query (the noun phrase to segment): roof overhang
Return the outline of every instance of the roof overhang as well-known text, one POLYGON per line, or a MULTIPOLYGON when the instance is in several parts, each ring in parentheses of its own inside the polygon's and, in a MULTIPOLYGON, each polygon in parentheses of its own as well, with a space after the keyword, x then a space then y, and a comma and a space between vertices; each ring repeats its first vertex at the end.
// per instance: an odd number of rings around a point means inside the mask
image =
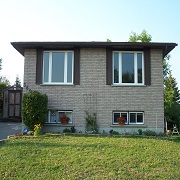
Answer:
POLYGON ((37 49, 39 48, 47 50, 66 49, 73 49, 77 47, 84 48, 104 48, 108 47, 114 49, 134 50, 141 50, 149 48, 150 49, 162 49, 163 53, 163 58, 179 44, 173 43, 169 43, 149 42, 105 42, 99 42, 93 41, 91 42, 11 42, 12 46, 21 54, 24 56, 25 50, 26 49, 37 49))

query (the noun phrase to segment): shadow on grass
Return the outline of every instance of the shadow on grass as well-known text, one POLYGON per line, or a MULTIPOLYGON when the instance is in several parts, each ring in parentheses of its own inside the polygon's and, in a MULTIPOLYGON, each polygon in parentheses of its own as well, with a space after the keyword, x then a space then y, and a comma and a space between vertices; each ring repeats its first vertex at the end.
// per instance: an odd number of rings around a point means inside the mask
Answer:
POLYGON ((172 139, 168 139, 174 142, 176 142, 180 143, 180 134, 179 136, 175 135, 177 136, 172 135, 171 138, 172 139))
POLYGON ((180 136, 172 136, 168 138, 152 136, 128 136, 101 136, 81 135, 73 135, 69 134, 64 136, 59 136, 59 140, 57 141, 56 142, 56 137, 58 140, 58 136, 50 136, 32 137, 13 137, 9 140, 4 141, 0 143, 0 147, 13 147, 17 146, 28 147, 37 147, 35 148, 41 147, 45 148, 54 147, 58 148, 61 147, 73 147, 78 148, 76 147, 83 149, 88 147, 93 148, 97 148, 97 147, 101 148, 101 146, 104 148, 108 148, 109 147, 108 143, 107 145, 104 144, 102 145, 99 143, 94 141, 92 144, 88 142, 85 142, 85 144, 75 143, 68 139, 66 139, 62 138, 67 136, 72 137, 83 137, 88 139, 91 138, 97 139, 100 138, 120 138, 118 139, 125 138, 131 138, 139 140, 144 139, 155 139, 159 140, 172 141, 178 143, 180 143, 180 136), (46 141, 46 138, 51 138, 47 140, 51 142, 43 142, 44 140, 46 141), (18 139, 20 141, 15 141, 18 139))
MULTIPOLYGON (((20 137, 16 138, 12 138, 3 142, 0 144, 0 148, 3 147, 15 147, 38 148, 51 148, 68 147, 84 149, 85 148, 98 148, 96 147, 102 148, 108 147, 107 148, 109 147, 108 143, 106 146, 105 144, 101 145, 101 144, 97 142, 98 143, 93 142, 92 144, 89 142, 85 142, 85 144, 72 142, 72 141, 69 142, 67 138, 67 140, 62 138, 62 141, 59 140, 57 143, 53 142, 53 138, 56 141, 53 137, 52 140, 52 142, 43 142, 44 138, 43 137, 33 138, 32 137, 32 141, 29 137, 27 139, 23 137, 24 138, 20 137)), ((58 138, 57 136, 56 138, 58 138)))
POLYGON ((157 139, 169 141, 180 142, 180 134, 179 136, 177 135, 173 135, 169 136, 169 137, 165 135, 163 136, 152 136, 136 135, 118 135, 102 134, 75 134, 69 133, 64 135, 68 136, 79 137, 93 138, 91 137, 98 138, 106 137, 113 138, 129 138, 133 139, 131 138, 136 139, 157 139))

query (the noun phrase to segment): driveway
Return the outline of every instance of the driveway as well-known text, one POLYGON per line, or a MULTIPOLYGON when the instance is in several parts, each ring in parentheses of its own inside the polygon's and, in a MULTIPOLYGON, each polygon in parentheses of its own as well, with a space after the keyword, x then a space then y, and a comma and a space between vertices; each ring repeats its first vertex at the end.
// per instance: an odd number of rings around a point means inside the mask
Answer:
POLYGON ((0 122, 0 140, 6 139, 8 137, 6 136, 12 135, 18 133, 20 133, 22 130, 22 123, 17 123, 11 122, 13 123, 9 122, 0 122))

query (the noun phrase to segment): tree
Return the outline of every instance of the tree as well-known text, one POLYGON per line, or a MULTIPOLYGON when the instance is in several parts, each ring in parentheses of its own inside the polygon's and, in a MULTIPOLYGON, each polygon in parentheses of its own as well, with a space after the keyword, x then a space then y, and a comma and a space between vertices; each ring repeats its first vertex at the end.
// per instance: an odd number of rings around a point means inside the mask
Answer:
POLYGON ((110 42, 112 41, 108 38, 107 37, 106 42, 110 42))
POLYGON ((15 86, 17 87, 21 87, 21 82, 18 76, 16 77, 15 86))
POLYGON ((5 90, 8 86, 9 88, 9 84, 8 84, 4 82, 0 82, 0 101, 4 100, 3 99, 3 94, 4 88, 5 90))
POLYGON ((129 42, 137 42, 138 40, 138 34, 132 31, 129 38, 129 42))
POLYGON ((148 34, 146 30, 143 30, 139 36, 137 33, 133 32, 132 31, 129 38, 129 42, 139 42, 137 41, 144 42, 150 42, 152 39, 151 35, 148 34))
POLYGON ((168 109, 172 107, 173 103, 175 102, 174 99, 174 91, 172 83, 172 79, 173 79, 172 75, 170 74, 169 78, 166 79, 164 83, 165 88, 164 89, 164 107, 166 116, 168 117, 168 114, 166 113, 168 109))
POLYGON ((163 60, 163 72, 164 84, 165 82, 165 81, 168 77, 170 73, 170 64, 169 66, 170 55, 167 55, 163 60))
MULTIPOLYGON (((6 83, 9 87, 10 83, 9 80, 4 76, 0 76, 0 82, 6 83)), ((2 69, 2 57, 0 60, 0 72, 2 69)))
POLYGON ((164 58, 163 62, 163 66, 164 84, 164 112, 166 119, 166 120, 168 123, 168 129, 170 129, 174 126, 172 125, 175 124, 180 128, 180 92, 177 85, 176 79, 172 76, 172 72, 170 68, 169 62, 170 58, 170 55, 168 55, 164 58))
POLYGON ((0 82, 0 117, 2 117, 3 111, 3 93, 6 88, 9 87, 9 84, 8 84, 4 82, 0 82))
POLYGON ((173 77, 172 76, 171 78, 172 74, 170 74, 171 80, 172 85, 174 92, 174 97, 173 98, 174 102, 179 102, 180 100, 180 90, 178 89, 178 85, 175 78, 173 77))
POLYGON ((172 75, 171 70, 169 76, 168 75, 164 81, 164 111, 166 119, 168 123, 168 129, 172 128, 172 125, 175 124, 180 128, 180 103, 179 105, 180 97, 180 91, 178 89, 176 80, 172 75))
MULTIPOLYGON (((0 115, 2 118, 3 110, 3 94, 4 90, 10 86, 10 81, 4 76, 0 76, 0 115)), ((2 69, 2 57, 0 60, 0 72, 2 69)))
POLYGON ((10 85, 10 81, 8 80, 6 76, 0 76, 0 82, 7 83, 5 84, 10 85))

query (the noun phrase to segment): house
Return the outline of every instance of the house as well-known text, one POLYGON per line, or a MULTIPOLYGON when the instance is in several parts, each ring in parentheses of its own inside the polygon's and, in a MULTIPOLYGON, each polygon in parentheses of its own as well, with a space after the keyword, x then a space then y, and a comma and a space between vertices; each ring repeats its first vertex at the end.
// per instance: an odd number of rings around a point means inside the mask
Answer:
POLYGON ((44 127, 44 131, 62 132, 67 127, 75 126, 76 130, 84 132, 86 123, 85 119, 87 111, 90 115, 96 114, 98 128, 100 133, 112 130, 120 132, 136 132, 140 129, 145 130, 149 129, 158 132, 164 132, 164 111, 163 88, 163 58, 178 45, 175 43, 154 43, 132 42, 11 42, 12 46, 20 53, 24 56, 25 61, 24 70, 24 82, 26 86, 23 93, 26 93, 28 88, 33 90, 37 90, 48 95, 48 108, 49 110, 46 123, 44 127), (65 113, 70 119, 69 124, 63 126, 59 121, 59 117, 65 113), (126 122, 124 126, 119 126, 117 122, 117 117, 126 117, 126 122))

